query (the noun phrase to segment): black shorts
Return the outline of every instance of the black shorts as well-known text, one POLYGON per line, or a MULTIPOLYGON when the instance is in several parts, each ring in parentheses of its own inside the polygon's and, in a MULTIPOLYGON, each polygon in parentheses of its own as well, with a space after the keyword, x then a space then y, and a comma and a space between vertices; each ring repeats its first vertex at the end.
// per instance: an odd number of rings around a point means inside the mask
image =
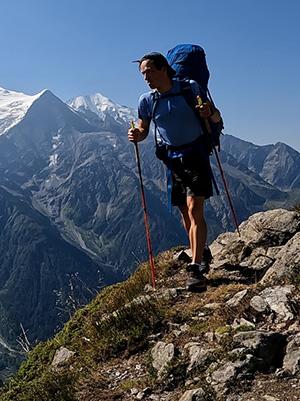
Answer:
POLYGON ((207 199, 213 195, 212 180, 212 173, 208 154, 207 156, 197 152, 191 152, 180 158, 176 158, 171 160, 172 184, 172 188, 171 201, 173 206, 180 206, 186 204, 186 198, 189 196, 200 196, 207 199))

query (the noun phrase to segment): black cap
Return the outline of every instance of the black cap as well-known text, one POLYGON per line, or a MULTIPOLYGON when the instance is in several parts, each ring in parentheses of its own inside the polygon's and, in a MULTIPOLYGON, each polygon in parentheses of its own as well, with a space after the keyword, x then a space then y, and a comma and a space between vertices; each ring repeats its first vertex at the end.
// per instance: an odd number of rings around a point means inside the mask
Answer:
POLYGON ((167 67, 168 74, 171 78, 172 77, 175 75, 176 75, 176 71, 170 66, 167 60, 161 53, 156 52, 152 52, 147 54, 146 54, 139 60, 133 61, 139 63, 139 66, 143 61, 147 60, 151 60, 155 62, 155 66, 159 69, 161 69, 163 67, 167 67))

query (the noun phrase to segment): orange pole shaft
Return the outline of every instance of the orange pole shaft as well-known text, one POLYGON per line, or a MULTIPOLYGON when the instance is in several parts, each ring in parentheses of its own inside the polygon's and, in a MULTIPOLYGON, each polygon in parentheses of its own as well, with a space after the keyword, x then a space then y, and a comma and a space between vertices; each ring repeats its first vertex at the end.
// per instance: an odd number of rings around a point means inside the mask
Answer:
MULTIPOLYGON (((144 221, 146 236, 148 250, 149 256, 149 261, 151 274, 152 284, 153 289, 157 288, 156 287, 156 273, 153 254, 152 245, 149 226, 147 209, 146 205, 146 201, 143 182, 141 168, 140 158, 138 146, 137 142, 134 142, 135 147, 135 151, 137 164, 139 177, 140 181, 141 195, 142 205, 144 216, 144 221)), ((134 123, 132 122, 130 127, 134 128, 134 123)))

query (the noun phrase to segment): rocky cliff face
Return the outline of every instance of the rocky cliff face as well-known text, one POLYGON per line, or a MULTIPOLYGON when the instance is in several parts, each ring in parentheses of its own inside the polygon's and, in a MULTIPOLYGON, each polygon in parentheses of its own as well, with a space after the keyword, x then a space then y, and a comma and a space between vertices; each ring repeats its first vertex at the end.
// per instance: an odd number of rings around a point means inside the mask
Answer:
POLYGON ((143 264, 127 282, 106 289, 89 305, 76 313, 74 317, 54 339, 32 351, 14 381, 2 393, 1 400, 37 400, 42 393, 45 401, 54 399, 84 401, 126 400, 183 401, 233 401, 264 400, 281 401, 300 400, 300 353, 299 349, 300 337, 299 315, 300 311, 300 288, 299 284, 300 264, 300 216, 298 212, 280 209, 254 214, 239 227, 240 232, 221 234, 211 245, 213 260, 207 277, 208 287, 204 293, 190 293, 185 290, 187 250, 167 251, 156 259, 157 277, 157 288, 154 292, 147 282, 149 278, 148 266, 143 264))

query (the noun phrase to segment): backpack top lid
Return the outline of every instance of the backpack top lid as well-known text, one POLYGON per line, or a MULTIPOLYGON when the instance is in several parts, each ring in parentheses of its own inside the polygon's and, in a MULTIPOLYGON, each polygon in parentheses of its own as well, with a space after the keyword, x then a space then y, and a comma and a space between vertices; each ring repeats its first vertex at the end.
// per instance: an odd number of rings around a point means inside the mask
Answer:
POLYGON ((203 92, 207 93, 207 88, 209 77, 209 72, 206 61, 204 49, 200 45, 185 44, 181 44, 176 46, 168 51, 167 55, 167 59, 169 64, 176 72, 176 77, 179 79, 190 79, 196 81, 200 86, 203 92))

